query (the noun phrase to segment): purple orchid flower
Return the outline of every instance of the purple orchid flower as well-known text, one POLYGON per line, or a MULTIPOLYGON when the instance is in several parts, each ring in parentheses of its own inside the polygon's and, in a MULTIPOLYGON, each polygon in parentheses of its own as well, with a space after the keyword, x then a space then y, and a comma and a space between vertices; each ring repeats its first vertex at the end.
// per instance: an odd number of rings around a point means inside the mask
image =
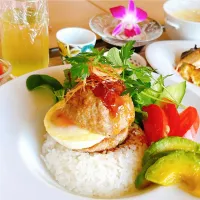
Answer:
POLYGON ((141 29, 138 23, 144 21, 147 17, 147 13, 143 10, 139 8, 136 7, 133 0, 129 0, 128 8, 126 8, 123 6, 119 6, 111 8, 110 9, 111 12, 114 18, 121 20, 121 21, 115 28, 112 33, 115 36, 119 34, 124 31, 124 34, 128 37, 132 37, 141 33, 141 29))

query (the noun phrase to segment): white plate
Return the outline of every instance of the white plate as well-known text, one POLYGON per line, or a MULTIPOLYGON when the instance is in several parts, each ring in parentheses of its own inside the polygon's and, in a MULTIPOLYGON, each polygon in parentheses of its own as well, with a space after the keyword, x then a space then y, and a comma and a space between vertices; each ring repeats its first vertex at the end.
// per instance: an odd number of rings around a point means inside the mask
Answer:
POLYGON ((132 62, 135 66, 139 67, 140 66, 146 66, 147 65, 146 61, 140 54, 134 53, 131 55, 131 59, 130 57, 131 64, 132 62))
MULTIPOLYGON (((52 102, 41 95, 37 95, 36 93, 27 91, 26 86, 26 80, 29 75, 37 73, 50 75, 56 78, 62 82, 64 78, 63 73, 63 69, 67 67, 60 66, 62 67, 53 67, 44 69, 22 76, 11 81, 0 87, 0 199, 3 200, 60 200, 82 200, 87 198, 82 197, 71 194, 66 191, 59 186, 48 173, 40 157, 41 147, 43 135, 45 131, 43 124, 43 119, 45 114, 52 104, 52 102)), ((158 199, 167 200, 193 200, 198 199, 174 187, 159 187, 148 192, 143 193, 136 196, 131 196, 123 199, 142 200, 158 199)), ((186 105, 192 105, 196 107, 200 114, 200 96, 188 90, 183 102, 186 105)), ((168 85, 174 82, 169 80, 168 85)))
MULTIPOLYGON (((175 67, 177 63, 180 59, 181 55, 184 51, 188 51, 190 48, 194 48, 195 44, 199 47, 200 47, 200 41, 184 41, 178 40, 180 41, 163 41, 155 42, 147 46, 145 54, 146 54, 146 58, 149 64, 159 73, 163 75, 174 74, 171 79, 175 79, 178 81, 182 81, 184 80, 175 69, 175 67)), ((188 88, 189 88, 196 92, 200 94, 200 87, 197 86, 189 82, 187 82, 188 88)))

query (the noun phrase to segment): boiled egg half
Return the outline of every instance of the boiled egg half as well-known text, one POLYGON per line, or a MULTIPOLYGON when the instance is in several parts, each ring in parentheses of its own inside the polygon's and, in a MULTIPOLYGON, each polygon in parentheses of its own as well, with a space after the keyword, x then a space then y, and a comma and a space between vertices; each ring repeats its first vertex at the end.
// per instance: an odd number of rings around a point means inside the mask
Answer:
POLYGON ((45 118, 44 119, 44 123, 47 133, 59 143, 64 146, 70 149, 74 149, 75 150, 92 147, 94 145, 102 141, 105 137, 105 136, 98 134, 93 133, 85 129, 79 127, 72 121, 67 117, 63 111, 63 109, 65 105, 65 100, 62 100, 54 105, 46 114, 45 118))

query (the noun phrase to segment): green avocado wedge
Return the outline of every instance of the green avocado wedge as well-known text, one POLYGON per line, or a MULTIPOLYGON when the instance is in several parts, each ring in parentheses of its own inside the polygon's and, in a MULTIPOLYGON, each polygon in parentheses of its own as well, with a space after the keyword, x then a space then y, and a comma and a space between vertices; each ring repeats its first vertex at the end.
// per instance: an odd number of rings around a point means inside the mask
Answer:
POLYGON ((147 180, 160 185, 166 186, 174 184, 185 184, 188 188, 192 188, 192 190, 198 190, 199 192, 200 186, 199 182, 200 178, 200 155, 193 152, 187 152, 182 150, 178 150, 178 151, 173 152, 159 159, 152 165, 148 168, 146 172, 145 177, 147 180))
POLYGON ((170 153, 168 152, 164 152, 159 154, 158 154, 151 159, 149 159, 145 165, 143 167, 141 171, 136 178, 135 183, 135 187, 138 189, 143 189, 150 185, 151 183, 150 181, 146 180, 145 176, 146 172, 150 166, 154 164, 157 160, 164 156, 168 155, 170 153))
POLYGON ((200 153, 200 144, 197 143, 185 138, 179 137, 166 137, 154 143, 145 151, 142 163, 142 166, 145 166, 145 164, 157 154, 165 152, 173 151, 178 150, 183 150, 198 153, 200 153))

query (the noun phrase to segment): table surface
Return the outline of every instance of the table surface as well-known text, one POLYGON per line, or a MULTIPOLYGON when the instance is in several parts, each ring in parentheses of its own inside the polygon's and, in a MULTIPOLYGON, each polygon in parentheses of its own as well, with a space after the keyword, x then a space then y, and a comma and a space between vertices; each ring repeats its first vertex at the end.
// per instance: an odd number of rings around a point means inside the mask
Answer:
MULTIPOLYGON (((71 0, 63 1, 59 0, 57 1, 53 0, 49 0, 49 10, 50 24, 49 22, 50 28, 50 48, 57 47, 56 36, 56 32, 60 29, 67 27, 81 27, 89 29, 89 20, 94 16, 101 13, 106 13, 110 12, 109 8, 120 5, 127 6, 129 0, 71 0)), ((166 0, 135 0, 136 5, 141 8, 145 10, 148 14, 148 16, 156 20, 162 24, 164 24, 164 16, 163 5, 166 0)), ((164 40, 168 39, 167 35, 163 35, 159 40, 164 40)), ((97 35, 98 39, 101 38, 97 35)))
MULTIPOLYGON (((106 13, 110 12, 109 8, 120 5, 127 6, 129 0, 69 0, 65 1, 57 0, 48 0, 49 10, 49 16, 50 20, 49 27, 49 37, 50 59, 49 66, 53 66, 62 64, 57 47, 56 34, 57 31, 65 27, 81 27, 89 29, 89 20, 94 16, 101 13, 106 13)), ((135 0, 136 5, 141 8, 147 11, 149 17, 155 19, 162 24, 164 24, 164 18, 163 3, 167 0, 135 0)), ((101 40, 100 36, 97 36, 98 41, 97 42, 96 47, 103 47, 109 49, 112 45, 107 44, 101 40)), ((169 39, 165 33, 157 40, 164 40, 169 39)), ((135 52, 139 52, 142 50, 137 48, 135 52)), ((1 50, 0 53, 1 56, 1 50)), ((141 54, 144 55, 144 53, 141 54)))
MULTIPOLYGON (((90 29, 89 26, 89 22, 90 18, 98 14, 102 13, 106 13, 110 12, 109 8, 120 5, 127 6, 129 0, 77 0, 57 1, 49 0, 49 6, 50 28, 50 59, 49 66, 53 66, 62 64, 57 47, 56 36, 56 32, 60 29, 67 27, 76 26, 90 29)), ((166 0, 135 0, 136 5, 141 8, 147 11, 149 17, 155 19, 162 24, 164 24, 164 16, 163 5, 166 0)), ((111 48, 112 46, 102 41, 99 36, 97 36, 98 40, 96 46, 97 47, 111 48)), ((168 38, 165 33, 157 40, 167 40, 168 38)), ((135 52, 138 52, 144 56, 144 48, 141 53, 141 48, 137 48, 135 52)))

